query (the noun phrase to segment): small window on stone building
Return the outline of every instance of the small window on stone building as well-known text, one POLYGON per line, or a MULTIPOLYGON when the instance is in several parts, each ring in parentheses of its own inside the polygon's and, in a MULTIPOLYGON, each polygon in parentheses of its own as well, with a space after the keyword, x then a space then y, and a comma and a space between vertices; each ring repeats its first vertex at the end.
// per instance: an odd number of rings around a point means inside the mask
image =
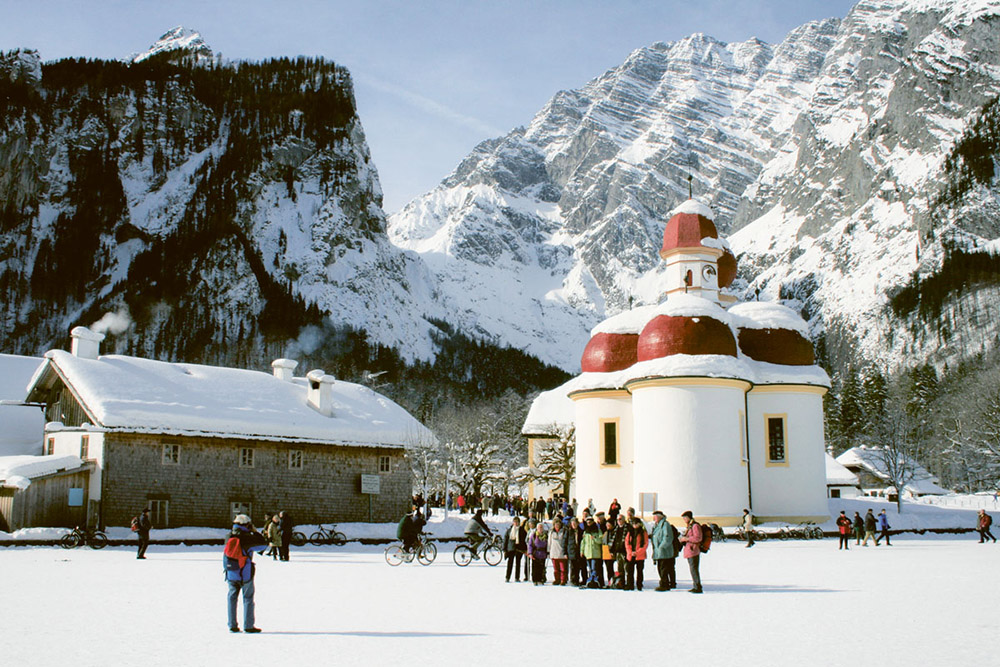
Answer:
POLYGON ((46 455, 53 455, 55 448, 55 437, 51 437, 47 438, 46 449, 46 455))
POLYGON ((175 465, 179 464, 180 445, 175 443, 167 443, 163 445, 162 460, 162 465, 175 465))
POLYGON ((90 436, 86 435, 81 436, 80 454, 80 458, 84 460, 89 459, 89 437, 90 436))
POLYGON ((254 467, 254 448, 241 448, 240 453, 240 467, 254 467))
POLYGON ((609 466, 615 466, 619 464, 619 422, 616 418, 615 420, 601 420, 601 443, 602 465, 609 466))
POLYGON ((290 450, 288 453, 288 468, 297 470, 303 468, 303 452, 300 450, 290 450))
POLYGON ((232 501, 230 513, 231 515, 230 520, 241 514, 245 514, 252 519, 253 516, 252 511, 252 503, 245 501, 232 501))
POLYGON ((787 465, 786 438, 786 415, 765 415, 768 460, 766 461, 770 465, 787 465))
POLYGON ((379 472, 384 473, 391 472, 391 462, 389 456, 379 456, 379 472))

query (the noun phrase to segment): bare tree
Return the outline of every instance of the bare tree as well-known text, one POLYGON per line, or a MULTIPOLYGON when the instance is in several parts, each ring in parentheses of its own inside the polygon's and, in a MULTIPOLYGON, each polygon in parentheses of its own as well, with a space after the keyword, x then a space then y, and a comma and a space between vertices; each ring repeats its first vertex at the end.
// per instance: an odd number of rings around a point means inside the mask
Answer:
POLYGON ((570 488, 576 471, 575 460, 575 429, 574 425, 562 426, 554 424, 546 430, 556 436, 547 442, 536 455, 535 467, 536 471, 532 476, 536 481, 553 485, 558 484, 562 485, 564 496, 568 498, 570 494, 570 488))
POLYGON ((919 463, 919 451, 913 436, 914 426, 899 392, 892 392, 876 412, 869 413, 869 427, 864 438, 869 441, 874 461, 886 477, 888 482, 895 487, 897 496, 897 511, 902 512, 902 500, 905 487, 913 481, 921 470, 919 463))

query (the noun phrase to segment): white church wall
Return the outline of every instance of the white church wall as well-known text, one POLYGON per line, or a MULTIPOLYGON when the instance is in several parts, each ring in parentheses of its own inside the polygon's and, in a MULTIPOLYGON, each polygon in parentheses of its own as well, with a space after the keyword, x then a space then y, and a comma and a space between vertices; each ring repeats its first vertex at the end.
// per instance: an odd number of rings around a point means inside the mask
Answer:
POLYGON ((658 508, 672 520, 677 519, 684 510, 691 510, 698 518, 726 525, 734 525, 747 503, 746 471, 741 452, 745 390, 750 386, 744 381, 707 378, 668 378, 636 382, 629 386, 633 393, 636 439, 634 501, 639 508, 639 493, 656 493, 658 508))
POLYGON ((754 387, 747 396, 751 475, 751 489, 754 514, 761 520, 809 521, 828 518, 822 397, 825 390, 819 387, 797 386, 765 386, 754 387), (783 421, 784 449, 783 460, 773 460, 769 445, 769 419, 783 421))
POLYGON ((634 436, 632 402, 629 392, 617 390, 592 392, 574 396, 576 412, 576 460, 577 464, 576 493, 581 506, 586 506, 587 500, 592 498, 597 508, 605 510, 616 497, 624 508, 628 506, 627 499, 632 498, 633 480, 633 448, 634 436), (617 464, 605 465, 603 448, 606 428, 615 428, 617 432, 617 464))

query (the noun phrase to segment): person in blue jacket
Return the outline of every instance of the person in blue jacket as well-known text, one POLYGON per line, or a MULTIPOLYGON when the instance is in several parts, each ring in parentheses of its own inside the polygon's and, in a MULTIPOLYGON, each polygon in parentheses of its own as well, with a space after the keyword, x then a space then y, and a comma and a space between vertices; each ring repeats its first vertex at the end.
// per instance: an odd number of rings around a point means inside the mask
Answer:
POLYGON ((244 632, 251 633, 262 632, 255 626, 254 609, 254 574, 253 553, 265 551, 268 542, 252 525, 251 519, 246 514, 239 514, 234 518, 233 527, 224 549, 224 572, 228 587, 228 620, 230 632, 240 632, 236 617, 237 600, 243 592, 244 632))

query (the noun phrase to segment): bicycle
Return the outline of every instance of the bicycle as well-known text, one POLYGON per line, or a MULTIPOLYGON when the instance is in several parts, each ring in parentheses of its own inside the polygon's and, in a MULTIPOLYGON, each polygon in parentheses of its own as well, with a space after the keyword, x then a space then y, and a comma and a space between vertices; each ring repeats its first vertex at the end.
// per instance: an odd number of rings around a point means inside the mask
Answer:
POLYGON ((503 558, 502 540, 499 535, 491 535, 486 537, 476 548, 468 539, 457 545, 453 553, 454 562, 461 567, 465 567, 474 559, 482 558, 489 566, 497 566, 503 558))
POLYGON ((315 546, 319 546, 323 544, 330 543, 340 547, 345 544, 347 539, 343 533, 336 530, 336 525, 332 524, 330 528, 326 529, 321 523, 316 531, 309 536, 309 542, 315 546))
MULTIPOLYGON (((754 541, 762 541, 767 539, 768 535, 765 533, 758 530, 752 530, 752 534, 754 541)), ((747 537, 747 531, 741 526, 736 529, 735 536, 738 540, 746 541, 747 537)))
POLYGON ((389 565, 394 567, 406 562, 412 562, 415 557, 421 565, 430 565, 436 558, 438 550, 436 545, 429 536, 419 535, 417 543, 413 549, 409 550, 403 549, 402 542, 390 544, 385 550, 384 555, 386 561, 389 565))
POLYGON ((78 526, 62 537, 59 543, 62 548, 66 549, 70 549, 82 546, 85 544, 89 546, 93 549, 101 549, 108 545, 109 541, 107 536, 103 531, 96 529, 82 529, 78 526))
POLYGON ((297 531, 293 531, 291 537, 291 544, 297 547, 303 547, 307 542, 306 536, 301 532, 297 531))

